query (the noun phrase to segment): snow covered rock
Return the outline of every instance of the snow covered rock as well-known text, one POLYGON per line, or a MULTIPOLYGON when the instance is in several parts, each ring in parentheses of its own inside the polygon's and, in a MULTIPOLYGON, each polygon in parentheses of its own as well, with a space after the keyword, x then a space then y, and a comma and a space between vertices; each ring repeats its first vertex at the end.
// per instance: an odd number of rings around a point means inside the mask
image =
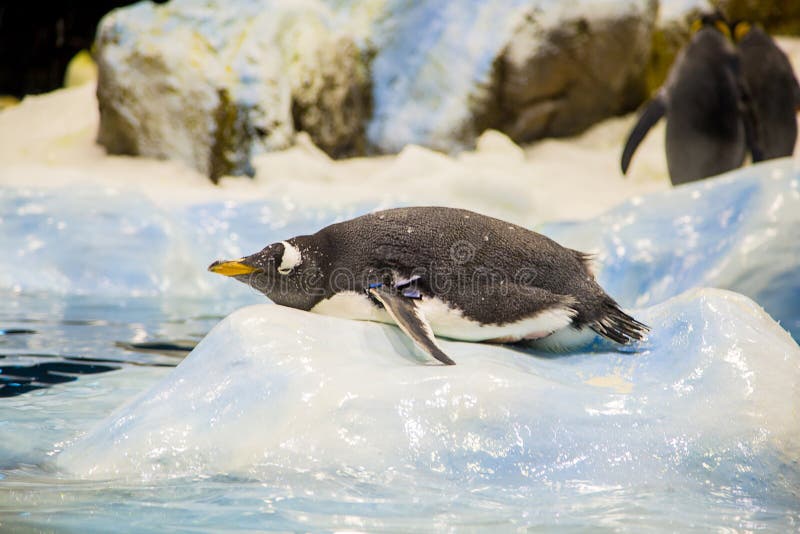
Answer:
POLYGON ((369 111, 369 81, 361 53, 349 38, 333 31, 329 24, 333 17, 321 3, 311 1, 295 3, 273 1, 224 3, 178 0, 162 6, 146 2, 114 11, 103 19, 98 32, 97 47, 100 122, 98 141, 114 154, 131 154, 183 160, 214 180, 225 174, 253 174, 252 159, 257 154, 290 146, 296 127, 305 129, 320 147, 336 155, 347 154, 363 146, 364 117, 369 111))
POLYGON ((602 118, 634 108, 643 97, 643 77, 657 5, 648 0, 555 3, 544 1, 493 1, 473 0, 465 6, 464 2, 387 2, 382 16, 377 17, 371 37, 376 50, 373 66, 375 112, 368 129, 369 141, 383 151, 398 151, 412 142, 445 151, 473 146, 477 136, 488 126, 504 131, 516 140, 528 140, 549 135, 568 135, 578 132, 602 118))
POLYGON ((704 0, 660 2, 653 0, 576 0, 568 3, 543 0, 352 1, 312 0, 289 2, 279 0, 233 1, 176 0, 160 7, 146 2, 112 12, 101 24, 97 42, 101 120, 98 139, 111 153, 183 159, 213 179, 226 174, 252 174, 252 156, 291 145, 295 131, 305 131, 329 156, 340 157, 376 152, 398 152, 411 143, 447 152, 473 147, 478 136, 487 128, 499 129, 517 142, 575 134, 604 118, 632 110, 662 82, 676 54, 689 37, 688 21, 710 5, 704 0))
POLYGON ((517 141, 527 141, 544 137, 573 135, 604 118, 634 109, 644 96, 643 75, 647 64, 653 26, 656 16, 657 3, 652 1, 627 1, 623 2, 580 2, 576 5, 559 4, 542 9, 539 5, 529 8, 495 63, 500 117, 499 127, 517 141))
POLYGON ((656 7, 651 0, 584 2, 569 6, 536 0, 407 3, 399 0, 371 4, 309 0, 298 3, 265 0, 227 3, 178 0, 161 7, 145 2, 113 12, 102 21, 97 42, 101 120, 98 139, 110 152, 182 159, 214 179, 225 174, 252 174, 252 156, 289 145, 295 130, 307 131, 318 146, 334 157, 364 154, 369 145, 380 152, 395 152, 412 143, 447 151, 471 146, 486 127, 500 128, 516 140, 576 133, 604 117, 632 109, 643 97, 642 80, 656 7))

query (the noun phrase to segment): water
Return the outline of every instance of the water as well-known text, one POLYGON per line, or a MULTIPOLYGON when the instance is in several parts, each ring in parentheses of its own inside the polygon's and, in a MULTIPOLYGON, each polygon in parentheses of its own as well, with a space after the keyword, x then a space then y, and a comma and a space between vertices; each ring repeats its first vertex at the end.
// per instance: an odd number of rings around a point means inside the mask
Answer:
POLYGON ((339 212, 312 212, 268 202, 210 203, 166 211, 132 192, 100 189, 57 191, 6 189, 0 192, 0 245, 7 253, 0 261, 0 377, 0 520, 3 530, 148 531, 181 530, 445 530, 450 528, 543 529, 621 531, 797 530, 800 526, 800 420, 800 348, 772 319, 797 335, 799 176, 789 161, 742 170, 733 177, 640 199, 589 223, 545 226, 543 230, 569 245, 597 251, 603 285, 653 327, 653 337, 635 352, 616 352, 603 345, 588 353, 554 356, 510 348, 443 341, 459 366, 433 368, 393 327, 313 316, 268 305, 239 309, 265 300, 244 286, 204 272, 211 260, 236 256, 372 208, 356 205, 339 212), (771 315, 737 293, 692 288, 721 286, 755 298, 771 315), (185 348, 203 342, 187 358, 185 348), (662 228, 659 241, 645 239, 662 228))
POLYGON ((107 483, 66 484, 57 480, 31 500, 29 484, 42 484, 41 480, 32 481, 14 498, 17 509, 35 510, 24 518, 24 523, 32 528, 88 531, 104 531, 113 526, 115 531, 196 530, 309 530, 318 529, 352 531, 437 531, 462 528, 482 528, 508 531, 526 529, 557 529, 568 532, 667 530, 707 532, 725 524, 731 529, 754 530, 775 525, 783 510, 760 509, 755 512, 745 496, 737 496, 735 490, 698 499, 680 487, 648 488, 595 487, 588 483, 557 485, 533 491, 529 487, 505 488, 499 495, 485 485, 471 491, 434 479, 432 487, 417 477, 406 479, 396 477, 390 481, 404 489, 392 490, 390 485, 362 483, 344 473, 336 473, 340 482, 322 487, 317 481, 314 491, 301 491, 308 479, 292 480, 279 484, 225 477, 176 479, 156 484, 115 485, 110 491, 107 483), (108 504, 99 509, 97 499, 108 504))

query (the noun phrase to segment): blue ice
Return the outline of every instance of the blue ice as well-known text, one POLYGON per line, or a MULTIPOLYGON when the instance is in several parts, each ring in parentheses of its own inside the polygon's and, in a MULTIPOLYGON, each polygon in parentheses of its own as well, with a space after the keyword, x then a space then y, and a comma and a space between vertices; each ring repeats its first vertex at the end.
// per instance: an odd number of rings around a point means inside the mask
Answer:
POLYGON ((428 363, 395 327, 315 315, 273 305, 244 307, 221 322, 177 369, 93 429, 59 456, 58 466, 82 477, 149 481, 224 474, 246 480, 290 481, 291 491, 326 494, 332 481, 347 487, 360 481, 415 490, 428 497, 433 489, 454 494, 475 491, 506 507, 521 487, 531 501, 514 506, 514 515, 548 500, 555 487, 563 497, 620 489, 661 497, 653 502, 642 500, 640 514, 651 515, 664 505, 663 495, 678 491, 693 513, 715 507, 738 509, 737 521, 758 522, 766 512, 777 517, 771 524, 789 525, 796 512, 800 475, 796 461, 800 440, 797 410, 800 352, 797 344, 752 301, 731 291, 696 289, 639 313, 653 328, 653 336, 635 353, 608 352, 553 356, 500 346, 443 341, 443 347, 459 364, 450 368, 428 363))
POLYGON ((596 253, 601 285, 625 306, 640 307, 660 302, 694 287, 716 287, 730 289, 751 297, 796 338, 800 339, 800 195, 800 169, 794 161, 787 159, 745 168, 716 179, 703 181, 629 201, 588 222, 548 224, 539 230, 567 246, 596 253))

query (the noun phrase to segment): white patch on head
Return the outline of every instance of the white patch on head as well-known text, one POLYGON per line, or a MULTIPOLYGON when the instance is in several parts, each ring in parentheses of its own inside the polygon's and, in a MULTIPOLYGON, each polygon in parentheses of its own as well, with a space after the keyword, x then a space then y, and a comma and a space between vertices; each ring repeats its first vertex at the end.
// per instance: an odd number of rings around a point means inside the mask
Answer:
POLYGON ((284 250, 281 263, 278 268, 278 272, 282 274, 288 274, 298 265, 302 262, 302 256, 299 249, 286 241, 281 242, 284 246, 284 250))

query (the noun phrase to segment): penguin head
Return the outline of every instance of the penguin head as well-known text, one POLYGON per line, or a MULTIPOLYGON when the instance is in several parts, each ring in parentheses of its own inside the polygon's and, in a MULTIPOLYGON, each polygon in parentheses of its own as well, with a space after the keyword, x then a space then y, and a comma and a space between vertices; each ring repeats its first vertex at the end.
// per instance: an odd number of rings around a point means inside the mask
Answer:
POLYGON ((231 277, 254 288, 265 295, 276 304, 306 310, 311 308, 325 296, 323 277, 319 268, 317 255, 310 249, 303 246, 303 236, 269 245, 257 253, 236 260, 216 261, 209 266, 209 271, 231 277))
POLYGON ((694 34, 705 28, 709 28, 719 32, 727 38, 731 40, 731 29, 724 15, 719 10, 703 14, 692 23, 691 29, 693 34, 694 34))

